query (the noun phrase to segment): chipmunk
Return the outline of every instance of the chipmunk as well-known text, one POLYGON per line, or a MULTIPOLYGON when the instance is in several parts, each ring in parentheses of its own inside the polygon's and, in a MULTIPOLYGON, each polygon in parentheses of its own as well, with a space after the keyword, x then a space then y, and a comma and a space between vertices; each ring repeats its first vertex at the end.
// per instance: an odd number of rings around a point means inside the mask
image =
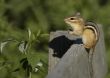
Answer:
POLYGON ((94 22, 86 22, 85 27, 84 27, 84 30, 82 35, 82 41, 83 41, 83 44, 86 49, 88 51, 89 55, 88 55, 88 58, 89 58, 89 63, 90 65, 89 65, 90 67, 89 68, 91 68, 91 70, 90 70, 90 76, 91 76, 91 78, 94 78, 94 70, 93 70, 93 54, 94 54, 94 50, 96 45, 99 39, 99 30, 97 24, 94 23, 94 22), (90 49, 92 49, 92 51, 90 51, 90 49), (89 51, 88 50, 89 50, 89 51))
POLYGON ((72 31, 69 31, 69 34, 73 35, 82 36, 82 38, 83 44, 85 48, 89 49, 93 48, 93 52, 95 47, 95 46, 99 38, 99 32, 98 28, 96 24, 92 22, 85 22, 84 20, 80 15, 80 13, 76 13, 78 14, 75 14, 75 16, 66 18, 65 20, 64 18, 65 23, 67 23, 72 29, 72 31))
POLYGON ((73 30, 68 32, 70 33, 69 34, 80 36, 82 36, 82 39, 83 45, 87 50, 89 54, 88 56, 90 67, 91 68, 92 68, 90 72, 91 78, 93 78, 93 64, 92 60, 93 62, 93 57, 94 49, 96 45, 97 41, 98 43, 99 37, 99 32, 98 28, 96 24, 92 22, 85 22, 83 18, 79 16, 81 15, 80 14, 76 14, 75 16, 71 17, 65 19, 64 21, 71 26, 73 30), (92 51, 89 50, 92 49, 92 51))

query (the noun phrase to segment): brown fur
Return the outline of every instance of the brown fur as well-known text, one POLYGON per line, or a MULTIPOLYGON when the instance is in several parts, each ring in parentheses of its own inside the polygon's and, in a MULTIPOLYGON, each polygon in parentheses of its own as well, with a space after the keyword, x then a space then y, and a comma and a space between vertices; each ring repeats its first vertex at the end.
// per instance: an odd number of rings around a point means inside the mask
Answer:
POLYGON ((97 41, 96 39, 96 35, 94 34, 93 30, 89 29, 85 29, 82 36, 83 43, 85 48, 93 48, 95 45, 97 41))

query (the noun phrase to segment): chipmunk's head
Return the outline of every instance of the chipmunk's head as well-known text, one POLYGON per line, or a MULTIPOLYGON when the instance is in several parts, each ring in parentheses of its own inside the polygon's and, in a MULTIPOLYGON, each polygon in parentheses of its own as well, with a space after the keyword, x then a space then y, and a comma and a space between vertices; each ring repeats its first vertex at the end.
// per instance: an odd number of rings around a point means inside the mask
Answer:
POLYGON ((64 20, 67 24, 71 25, 75 24, 75 25, 79 24, 83 24, 83 19, 78 17, 73 17, 75 16, 67 18, 64 20))
POLYGON ((72 27, 73 28, 79 26, 84 25, 84 21, 82 17, 81 18, 80 13, 75 14, 74 16, 66 18, 65 20, 64 18, 65 23, 66 23, 72 27))
POLYGON ((66 23, 72 28, 68 29, 70 30, 69 33, 71 34, 78 35, 78 36, 83 34, 85 24, 84 20, 80 15, 80 13, 75 14, 74 16, 66 18, 65 20, 64 18, 65 23, 66 23))

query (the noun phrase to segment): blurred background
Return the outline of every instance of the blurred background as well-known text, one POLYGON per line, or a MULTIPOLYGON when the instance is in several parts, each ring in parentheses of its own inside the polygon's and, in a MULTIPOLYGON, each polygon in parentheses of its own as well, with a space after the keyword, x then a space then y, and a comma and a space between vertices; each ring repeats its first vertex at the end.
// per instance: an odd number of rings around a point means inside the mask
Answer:
POLYGON ((102 24, 104 32, 106 48, 106 52, 108 68, 108 72, 106 77, 104 78, 110 78, 110 57, 109 59, 110 53, 110 12, 110 0, 0 0, 0 36, 1 48, 0 46, 1 51, 0 58, 0 78, 29 78, 27 77, 34 78, 43 78, 46 76, 48 67, 48 46, 49 34, 51 31, 62 30, 67 30, 67 26, 64 22, 64 18, 72 15, 76 12, 80 12, 82 16, 83 16, 85 20, 91 20, 96 22, 97 23, 102 24), (27 45, 31 45, 31 47, 26 48, 27 45), (27 53, 25 54, 24 52, 25 48, 27 53), (12 40, 14 39, 15 41, 12 40))

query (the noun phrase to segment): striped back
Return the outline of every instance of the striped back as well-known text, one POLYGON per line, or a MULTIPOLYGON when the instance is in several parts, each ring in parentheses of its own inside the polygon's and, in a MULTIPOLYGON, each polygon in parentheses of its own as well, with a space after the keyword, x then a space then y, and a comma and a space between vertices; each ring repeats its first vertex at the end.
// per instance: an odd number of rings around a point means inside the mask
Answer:
POLYGON ((99 29, 97 24, 91 21, 88 21, 87 23, 86 21, 85 28, 90 29, 94 30, 93 31, 96 35, 96 40, 100 39, 99 38, 99 33, 100 35, 99 29))

